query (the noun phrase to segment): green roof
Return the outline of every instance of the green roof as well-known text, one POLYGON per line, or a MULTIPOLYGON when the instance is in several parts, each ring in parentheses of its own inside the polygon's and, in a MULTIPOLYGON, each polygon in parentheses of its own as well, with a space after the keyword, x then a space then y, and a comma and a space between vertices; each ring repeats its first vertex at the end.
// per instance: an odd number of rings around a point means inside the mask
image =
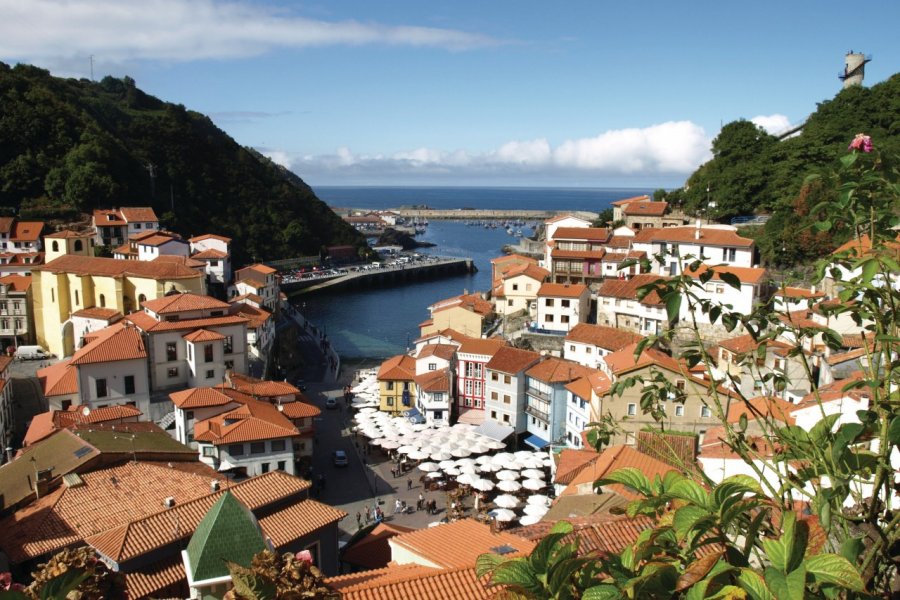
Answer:
POLYGON ((253 556, 267 547, 261 530, 255 517, 250 510, 233 496, 229 491, 225 491, 216 503, 211 507, 197 527, 187 547, 187 553, 191 578, 195 582, 226 576, 229 572, 225 561, 231 561, 249 568, 253 556))
POLYGON ((83 440, 102 452, 111 453, 152 453, 156 452, 173 453, 183 453, 196 455, 197 451, 177 441, 164 431, 139 431, 135 432, 103 430, 87 430, 80 428, 74 432, 83 440))

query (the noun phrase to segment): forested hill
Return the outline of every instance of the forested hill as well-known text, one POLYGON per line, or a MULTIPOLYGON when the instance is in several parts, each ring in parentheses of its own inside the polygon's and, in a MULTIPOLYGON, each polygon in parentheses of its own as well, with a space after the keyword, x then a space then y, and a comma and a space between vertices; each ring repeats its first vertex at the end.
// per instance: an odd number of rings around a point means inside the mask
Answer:
POLYGON ((813 173, 828 175, 837 169, 849 143, 857 133, 867 133, 883 157, 900 156, 900 73, 887 80, 869 87, 856 86, 839 92, 833 99, 820 103, 799 134, 782 140, 768 134, 750 122, 743 120, 726 124, 712 144, 713 157, 689 177, 684 188, 659 195, 691 212, 705 214, 707 198, 716 203, 710 217, 725 222, 733 216, 772 213, 775 217, 757 239, 767 261, 802 262, 840 243, 840 231, 818 236, 804 228, 809 207, 820 201, 827 190, 802 189, 806 176, 813 173))
POLYGON ((302 180, 253 151, 239 145, 203 115, 143 93, 132 79, 107 77, 99 82, 52 77, 46 70, 24 65, 11 67, 0 62, 0 206, 20 210, 21 216, 71 219, 96 207, 149 205, 155 209, 165 227, 185 235, 216 233, 234 238, 234 263, 318 254, 323 246, 339 244, 365 245, 365 240, 327 207, 302 180))

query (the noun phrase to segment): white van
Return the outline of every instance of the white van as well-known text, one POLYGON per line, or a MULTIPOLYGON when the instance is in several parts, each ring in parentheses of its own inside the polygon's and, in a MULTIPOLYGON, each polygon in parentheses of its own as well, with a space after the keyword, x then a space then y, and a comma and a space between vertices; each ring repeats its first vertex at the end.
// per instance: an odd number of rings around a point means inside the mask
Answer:
POLYGON ((50 358, 52 356, 40 346, 34 345, 21 345, 23 346, 18 346, 15 352, 15 358, 21 360, 38 360, 50 358))

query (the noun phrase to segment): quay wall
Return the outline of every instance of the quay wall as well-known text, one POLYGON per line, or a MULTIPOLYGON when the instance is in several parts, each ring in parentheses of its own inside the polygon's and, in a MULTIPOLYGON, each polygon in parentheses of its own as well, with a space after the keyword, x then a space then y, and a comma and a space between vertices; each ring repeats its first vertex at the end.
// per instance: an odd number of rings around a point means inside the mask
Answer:
MULTIPOLYGON (((564 214, 572 214, 592 221, 599 217, 599 213, 584 211, 525 210, 459 209, 400 208, 387 209, 406 218, 421 218, 433 220, 545 220, 564 214)), ((371 212, 371 210, 364 209, 357 209, 361 212, 371 212)))

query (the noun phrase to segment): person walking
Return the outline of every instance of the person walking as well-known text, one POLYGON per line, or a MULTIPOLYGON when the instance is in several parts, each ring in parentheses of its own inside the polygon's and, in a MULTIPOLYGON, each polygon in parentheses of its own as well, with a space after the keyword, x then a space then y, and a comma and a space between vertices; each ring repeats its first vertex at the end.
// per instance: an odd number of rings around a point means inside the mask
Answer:
POLYGON ((416 508, 417 512, 423 509, 424 503, 424 497, 422 493, 420 492, 418 496, 418 498, 416 508))
POLYGON ((356 517, 357 522, 358 526, 358 530, 362 528, 362 520, 361 513, 358 511, 357 510, 356 517))
POLYGON ((412 489, 412 481, 411 477, 407 479, 407 489, 408 491, 412 489))
POLYGON ((371 520, 371 516, 369 507, 366 505, 364 511, 365 509, 365 520, 366 524, 369 524, 371 520))
POLYGON ((399 498, 395 500, 395 505, 394 514, 396 514, 400 512, 401 508, 401 501, 399 498))

